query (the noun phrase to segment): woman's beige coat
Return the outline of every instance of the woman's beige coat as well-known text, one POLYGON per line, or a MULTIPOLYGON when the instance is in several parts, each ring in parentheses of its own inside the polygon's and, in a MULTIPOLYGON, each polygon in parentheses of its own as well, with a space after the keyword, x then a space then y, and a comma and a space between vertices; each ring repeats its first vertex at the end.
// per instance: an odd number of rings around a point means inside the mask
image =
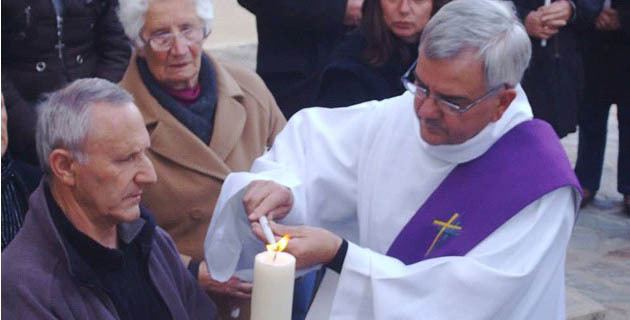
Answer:
POLYGON ((231 171, 248 171, 254 159, 262 154, 272 143, 274 138, 286 122, 273 97, 259 77, 253 72, 242 67, 220 63, 210 57, 215 70, 218 100, 215 112, 214 123, 210 144, 206 144, 185 127, 152 97, 140 77, 134 55, 120 84, 134 96, 135 102, 141 112, 150 135, 151 145, 148 155, 154 165, 158 178, 157 183, 144 189, 141 202, 155 215, 158 224, 168 232, 174 240, 180 253, 198 260, 203 260, 203 242, 222 183, 231 171))

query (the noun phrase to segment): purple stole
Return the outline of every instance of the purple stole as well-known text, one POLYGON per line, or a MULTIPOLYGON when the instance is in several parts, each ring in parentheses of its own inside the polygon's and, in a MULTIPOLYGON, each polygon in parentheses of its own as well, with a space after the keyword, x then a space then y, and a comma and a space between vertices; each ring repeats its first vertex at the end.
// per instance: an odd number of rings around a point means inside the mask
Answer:
POLYGON ((581 192, 580 186, 562 146, 550 125, 540 120, 530 120, 517 125, 502 137, 483 155, 469 162, 460 164, 451 172, 418 210, 394 241, 386 254, 397 258, 407 265, 426 259, 444 256, 463 256, 495 230, 529 204, 556 189, 569 185, 581 192))

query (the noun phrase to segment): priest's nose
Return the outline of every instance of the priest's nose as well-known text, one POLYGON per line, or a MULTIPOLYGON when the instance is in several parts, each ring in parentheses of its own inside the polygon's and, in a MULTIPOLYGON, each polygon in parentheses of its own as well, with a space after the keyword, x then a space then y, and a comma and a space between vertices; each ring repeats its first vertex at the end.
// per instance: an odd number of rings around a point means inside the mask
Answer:
POLYGON ((435 102, 434 97, 427 97, 423 99, 416 96, 414 99, 414 106, 418 117, 428 119, 437 119, 441 117, 441 110, 439 106, 435 102))

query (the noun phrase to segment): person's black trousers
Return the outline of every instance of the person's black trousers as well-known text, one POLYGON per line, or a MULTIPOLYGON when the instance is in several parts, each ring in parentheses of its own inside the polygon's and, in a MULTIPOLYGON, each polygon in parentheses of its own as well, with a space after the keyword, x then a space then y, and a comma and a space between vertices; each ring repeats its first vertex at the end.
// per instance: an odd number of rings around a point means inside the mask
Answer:
MULTIPOLYGON (((601 102, 585 101, 580 108, 578 117, 579 131, 578 156, 575 171, 582 187, 594 192, 599 189, 602 172, 607 131, 607 122, 611 105, 611 102, 601 102)), ((624 195, 630 194, 630 105, 626 104, 617 104, 617 112, 619 128, 619 146, 617 170, 617 190, 624 195)))

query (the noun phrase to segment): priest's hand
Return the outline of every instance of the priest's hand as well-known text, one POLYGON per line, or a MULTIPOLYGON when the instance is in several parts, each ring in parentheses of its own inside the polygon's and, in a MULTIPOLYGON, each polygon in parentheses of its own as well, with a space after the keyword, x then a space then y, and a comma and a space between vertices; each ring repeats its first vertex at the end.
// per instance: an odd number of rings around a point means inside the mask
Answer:
POLYGON ((363 0, 348 0, 346 3, 346 10, 344 15, 344 19, 343 24, 349 26, 359 26, 362 16, 362 12, 363 0))
POLYGON ((201 287, 210 294, 217 294, 240 299, 247 299, 251 297, 251 295, 253 284, 249 282, 245 282, 238 278, 233 276, 225 282, 220 282, 213 279, 209 273, 205 261, 203 261, 199 267, 198 280, 201 287))
POLYGON ((284 218, 293 206, 293 197, 290 189, 273 181, 261 180, 257 180, 251 182, 247 187, 243 200, 243 204, 250 221, 257 221, 263 215, 267 216, 269 220, 276 219, 280 219, 284 218))
MULTIPOLYGON (((337 253, 342 243, 342 238, 331 232, 321 228, 306 226, 290 226, 278 224, 270 221, 269 224, 277 240, 283 235, 288 233, 291 237, 285 250, 293 255, 296 259, 296 268, 304 268, 319 264, 325 264, 331 261, 337 253)), ((257 237, 266 242, 264 234, 259 223, 255 222, 252 225, 252 229, 257 237)))

